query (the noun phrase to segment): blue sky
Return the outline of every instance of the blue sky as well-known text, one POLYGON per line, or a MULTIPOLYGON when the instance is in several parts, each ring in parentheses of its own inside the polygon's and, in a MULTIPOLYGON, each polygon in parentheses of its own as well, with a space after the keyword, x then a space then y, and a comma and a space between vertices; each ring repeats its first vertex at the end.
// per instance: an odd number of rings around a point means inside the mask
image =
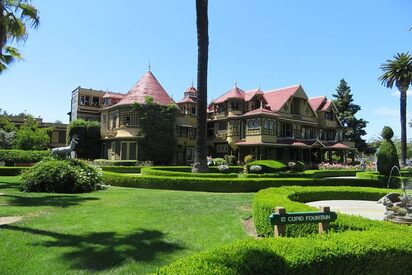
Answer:
MULTIPOLYGON (((283 1, 267 0, 252 1, 248 0, 209 0, 209 100, 215 98, 227 91, 237 82, 239 87, 246 90, 260 86, 262 90, 284 87, 300 83, 310 97, 325 95, 330 98, 343 77, 351 86, 355 101, 363 108, 357 115, 369 121, 366 138, 377 136, 384 125, 392 126, 396 135, 400 136, 398 91, 384 88, 378 80, 380 73, 379 66, 398 52, 412 51, 412 22, 411 18, 412 0, 320 0, 316 1, 296 0, 283 1)), ((181 98, 185 89, 196 79, 196 67, 197 53, 195 19, 195 0, 166 1, 162 0, 143 1, 139 0, 74 0, 68 1, 32 0, 33 4, 40 10, 41 24, 38 30, 30 31, 29 39, 21 48, 26 60, 15 64, 9 71, 0 75, 0 108, 12 113, 28 112, 49 121, 61 120, 67 123, 70 106, 70 93, 78 86, 89 88, 122 92, 127 92, 146 71, 150 59, 152 71, 166 90, 177 100, 181 98)), ((412 117, 412 104, 408 107, 409 121, 412 117)), ((408 133, 408 137, 412 137, 412 128, 408 133)))

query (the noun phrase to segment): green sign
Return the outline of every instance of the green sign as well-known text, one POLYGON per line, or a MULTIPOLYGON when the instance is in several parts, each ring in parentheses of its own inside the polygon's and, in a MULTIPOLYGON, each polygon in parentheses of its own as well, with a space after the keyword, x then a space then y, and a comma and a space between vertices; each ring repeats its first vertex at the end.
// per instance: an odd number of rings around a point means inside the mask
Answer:
POLYGON ((296 212, 295 213, 279 214, 273 213, 269 216, 269 220, 272 225, 297 224, 308 223, 323 223, 332 222, 337 219, 337 214, 334 212, 296 212))

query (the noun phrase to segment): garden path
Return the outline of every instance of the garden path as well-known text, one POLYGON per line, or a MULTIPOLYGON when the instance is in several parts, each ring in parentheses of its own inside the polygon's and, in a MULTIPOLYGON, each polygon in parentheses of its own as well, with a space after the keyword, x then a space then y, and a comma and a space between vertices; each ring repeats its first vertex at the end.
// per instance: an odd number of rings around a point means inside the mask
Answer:
POLYGON ((324 201, 318 201, 306 203, 308 205, 316 207, 323 206, 330 206, 331 211, 335 211, 340 213, 352 215, 358 215, 369 219, 376 220, 383 220, 384 216, 385 208, 382 204, 379 204, 375 201, 350 200, 326 200, 324 201))

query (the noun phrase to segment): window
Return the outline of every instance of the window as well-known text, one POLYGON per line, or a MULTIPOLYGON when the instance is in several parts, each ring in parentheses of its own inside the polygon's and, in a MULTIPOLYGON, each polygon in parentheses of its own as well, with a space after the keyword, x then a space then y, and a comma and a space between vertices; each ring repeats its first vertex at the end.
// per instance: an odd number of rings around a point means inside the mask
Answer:
POLYGON ((288 123, 284 123, 283 125, 282 123, 281 130, 281 136, 284 137, 292 137, 292 125, 288 123))
POLYGON ((191 113, 192 115, 196 115, 197 113, 196 107, 194 106, 192 106, 191 109, 191 113))
POLYGON ((99 103, 100 101, 99 97, 97 97, 93 96, 92 99, 92 106, 97 107, 99 107, 99 103))
POLYGON ((120 126, 138 126, 138 115, 137 111, 132 110, 130 111, 124 111, 120 113, 120 126))
POLYGON ((188 147, 186 150, 186 160, 189 161, 193 161, 195 152, 195 149, 192 147, 188 147))
POLYGON ((250 129, 254 129, 259 128, 260 124, 259 119, 252 119, 248 121, 248 128, 250 129))
POLYGON ((263 122, 263 134, 268 135, 275 135, 274 125, 274 121, 270 119, 264 119, 263 122))
POLYGON ((239 135, 240 131, 239 133, 239 121, 237 120, 231 120, 233 121, 229 121, 229 125, 232 135, 239 135))
POLYGON ((228 145, 226 144, 219 144, 217 145, 216 146, 216 153, 227 153, 228 151, 228 145))
POLYGON ((334 119, 334 115, 333 111, 332 111, 325 113, 325 118, 328 120, 333 121, 334 119))
POLYGON ((237 111, 241 109, 240 107, 241 105, 239 101, 232 101, 231 100, 230 105, 232 111, 237 111))
POLYGON ((80 105, 87 105, 85 106, 89 105, 89 96, 80 96, 80 105))
POLYGON ((226 130, 227 128, 227 123, 224 121, 220 122, 219 122, 218 126, 218 130, 226 130))

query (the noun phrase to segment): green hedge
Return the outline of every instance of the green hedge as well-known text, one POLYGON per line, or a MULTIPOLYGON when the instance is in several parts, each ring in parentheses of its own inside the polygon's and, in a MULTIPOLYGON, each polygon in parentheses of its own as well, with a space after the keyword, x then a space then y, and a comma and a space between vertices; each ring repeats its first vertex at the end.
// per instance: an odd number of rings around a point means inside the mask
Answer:
POLYGON ((0 161, 2 161, 6 162, 6 165, 16 163, 28 163, 37 162, 41 160, 45 157, 51 156, 50 155, 50 151, 48 150, 37 151, 33 150, 14 150, 0 149, 0 161))
POLYGON ((30 167, 0 167, 0 176, 15 176, 20 175, 23 171, 28 169, 30 167))
POLYGON ((272 160, 257 160, 247 164, 249 170, 252 165, 258 165, 262 167, 262 172, 265 173, 270 173, 282 171, 287 171, 288 169, 288 167, 283 163, 278 161, 272 160))
POLYGON ((382 230, 358 232, 347 232, 339 234, 333 234, 308 238, 267 238, 260 240, 249 239, 240 241, 186 258, 159 269, 157 274, 295 274, 299 275, 305 274, 410 274, 412 267, 412 232, 410 228, 403 231, 399 229, 386 232, 382 230))
POLYGON ((103 166, 101 167, 102 171, 112 172, 119 173, 141 173, 141 168, 143 167, 131 166, 103 166))
MULTIPOLYGON (((223 192, 255 192, 270 187, 291 186, 295 185, 304 186, 351 186, 374 187, 382 187, 380 182, 374 180, 362 179, 347 179, 341 178, 331 179, 309 178, 254 178, 250 179, 246 178, 213 178, 208 175, 202 178, 194 177, 160 176, 140 175, 142 176, 127 175, 110 172, 103 172, 104 182, 111 185, 118 186, 142 188, 179 190, 198 191, 223 192)), ((142 168, 142 173, 147 169, 142 168)))
MULTIPOLYGON (((295 187, 271 188, 259 191, 254 198, 253 203, 253 213, 254 223, 258 234, 264 236, 273 236, 273 227, 268 222, 268 217, 275 207, 284 207, 289 212, 295 212, 316 210, 317 209, 302 203, 305 202, 320 200, 341 200, 345 199, 358 200, 378 200, 392 190, 387 189, 350 187, 345 186, 335 187, 295 187)), ((347 215, 338 215, 338 220, 331 224, 331 231, 338 231, 347 230, 347 228, 361 230, 368 228, 377 223, 376 222, 360 218, 353 217, 349 219, 347 215)), ((304 225, 293 225, 287 226, 287 236, 302 236, 317 232, 317 224, 306 224, 304 225)))
MULTIPOLYGON (((192 173, 190 167, 184 166, 179 167, 146 167, 141 170, 142 175, 160 176, 167 177, 187 177, 206 178, 204 177, 211 178, 237 178, 238 174, 234 173, 222 173, 215 167, 210 167, 209 170, 210 173, 192 173)), ((234 168, 231 169, 234 170, 234 168)), ((229 171, 230 172, 230 168, 229 171)))
MULTIPOLYGON (((287 236, 306 236, 297 238, 271 238, 241 240, 209 251, 196 254, 190 257, 181 259, 158 270, 156 274, 329 274, 391 274, 395 272, 401 274, 409 274, 412 267, 412 227, 398 225, 394 223, 369 220, 361 217, 338 214, 338 219, 331 224, 331 233, 324 235, 316 235, 317 225, 287 225, 287 236)), ((373 188, 333 187, 295 187, 271 188, 258 192, 254 199, 253 206, 253 217, 258 231, 264 231, 265 235, 269 236, 273 234, 272 226, 268 223, 268 217, 275 206, 284 206, 290 212, 315 210, 315 208, 300 203, 314 200, 335 199, 359 199, 376 200, 391 190, 385 190, 373 188)))
POLYGON ((96 165, 103 166, 135 166, 137 165, 137 161, 135 160, 111 160, 101 159, 97 159, 93 161, 96 165))

